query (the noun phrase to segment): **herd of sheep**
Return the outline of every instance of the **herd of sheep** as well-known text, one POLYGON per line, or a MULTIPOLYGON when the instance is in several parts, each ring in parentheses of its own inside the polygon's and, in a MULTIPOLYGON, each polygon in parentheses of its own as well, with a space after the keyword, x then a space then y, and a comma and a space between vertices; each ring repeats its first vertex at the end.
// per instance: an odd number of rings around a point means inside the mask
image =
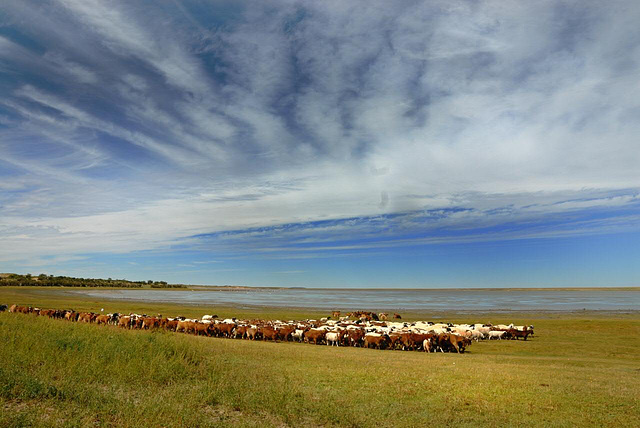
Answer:
POLYGON ((45 309, 14 305, 9 308, 5 305, 0 305, 0 311, 7 310, 14 313, 35 314, 51 318, 79 322, 112 325, 129 329, 161 329, 198 335, 255 340, 286 341, 294 341, 332 346, 348 346, 380 349, 453 352, 463 353, 473 341, 497 339, 517 339, 521 338, 525 340, 534 333, 533 326, 498 325, 484 324, 456 324, 448 323, 387 321, 385 314, 376 314, 369 312, 354 312, 341 317, 335 312, 329 317, 318 320, 287 321, 255 319, 251 320, 242 320, 234 318, 219 320, 217 316, 206 315, 199 319, 188 319, 183 317, 169 318, 132 314, 104 314, 67 310, 45 309))

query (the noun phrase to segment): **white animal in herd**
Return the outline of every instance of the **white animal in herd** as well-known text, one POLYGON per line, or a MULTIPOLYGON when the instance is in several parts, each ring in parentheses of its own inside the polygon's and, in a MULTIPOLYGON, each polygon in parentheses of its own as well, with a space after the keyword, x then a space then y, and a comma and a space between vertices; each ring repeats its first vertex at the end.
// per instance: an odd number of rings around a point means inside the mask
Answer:
POLYGON ((340 333, 338 332, 327 332, 325 338, 326 342, 328 346, 331 345, 339 346, 340 333))
POLYGON ((507 332, 503 331, 489 331, 488 335, 489 339, 496 339, 500 340, 505 334, 507 332))

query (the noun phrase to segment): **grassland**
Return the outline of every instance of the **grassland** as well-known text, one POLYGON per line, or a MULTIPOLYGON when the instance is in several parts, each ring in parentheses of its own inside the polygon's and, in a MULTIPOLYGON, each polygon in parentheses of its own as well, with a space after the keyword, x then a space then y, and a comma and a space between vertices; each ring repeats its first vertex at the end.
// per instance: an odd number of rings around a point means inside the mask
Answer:
MULTIPOLYGON (((198 337, 162 332, 126 331, 111 327, 71 323, 27 315, 0 312, 0 426, 92 426, 97 425, 140 426, 420 426, 640 426, 640 313, 581 312, 561 314, 500 314, 450 314, 451 321, 481 320, 527 322, 536 325, 536 337, 529 341, 484 342, 473 345, 465 355, 336 348, 292 343, 271 343, 198 337)), ((0 302, 92 310, 195 315, 214 311, 220 315, 253 316, 255 310, 195 307, 145 303, 84 300, 76 296, 26 290, 0 289, 0 302)), ((318 312, 281 308, 259 314, 265 317, 288 318, 319 316, 318 312)))

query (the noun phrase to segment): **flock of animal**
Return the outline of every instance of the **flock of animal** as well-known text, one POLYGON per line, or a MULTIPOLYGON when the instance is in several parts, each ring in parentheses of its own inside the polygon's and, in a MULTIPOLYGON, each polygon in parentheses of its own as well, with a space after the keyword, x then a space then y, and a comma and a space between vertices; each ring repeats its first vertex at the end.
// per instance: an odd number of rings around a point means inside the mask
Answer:
POLYGON ((219 320, 216 315, 206 315, 199 319, 188 319, 183 317, 167 318, 133 314, 102 314, 69 310, 45 309, 14 305, 10 307, 0 304, 0 311, 8 310, 14 313, 35 314, 55 319, 116 326, 128 329, 161 329, 211 337, 220 337, 255 340, 284 341, 294 341, 332 346, 349 346, 380 349, 453 352, 462 353, 475 340, 526 339, 534 334, 533 326, 437 323, 420 321, 414 322, 389 321, 381 320, 386 315, 360 311, 341 316, 339 312, 334 312, 331 316, 319 320, 287 321, 252 319, 254 320, 241 320, 234 318, 219 320))

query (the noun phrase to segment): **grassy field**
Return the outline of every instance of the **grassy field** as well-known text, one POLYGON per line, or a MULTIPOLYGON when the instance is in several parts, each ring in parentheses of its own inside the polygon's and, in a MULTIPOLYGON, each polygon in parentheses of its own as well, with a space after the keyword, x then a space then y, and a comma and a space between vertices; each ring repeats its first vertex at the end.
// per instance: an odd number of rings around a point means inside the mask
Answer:
MULTIPOLYGON (((468 426, 640 426, 640 314, 582 312, 559 314, 451 314, 450 320, 524 322, 535 325, 536 337, 529 341, 496 341, 473 344, 465 355, 372 350, 209 338, 162 332, 126 331, 111 327, 72 323, 28 315, 0 313, 0 426, 90 426, 99 425, 138 426, 468 426)), ((215 311, 219 315, 253 316, 255 312, 229 308, 206 308, 144 303, 85 300, 61 293, 32 290, 0 289, 0 303, 15 303, 82 310, 129 311, 197 316, 215 311)), ((286 319, 323 315, 318 312, 272 309, 260 316, 286 319)))

